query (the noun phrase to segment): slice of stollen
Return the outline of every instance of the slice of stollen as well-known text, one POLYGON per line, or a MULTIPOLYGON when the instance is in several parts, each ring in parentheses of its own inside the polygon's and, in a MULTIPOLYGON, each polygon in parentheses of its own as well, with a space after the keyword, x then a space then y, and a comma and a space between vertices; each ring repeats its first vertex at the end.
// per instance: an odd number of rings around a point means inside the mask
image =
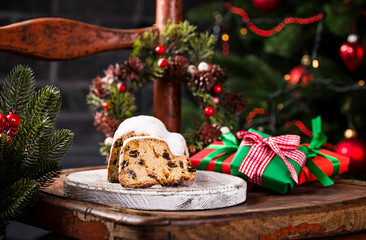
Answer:
POLYGON ((157 184, 164 186, 172 186, 185 185, 190 183, 194 180, 196 168, 191 167, 189 156, 183 155, 173 155, 166 141, 162 139, 148 136, 136 137, 128 138, 124 143, 120 153, 119 166, 119 181, 123 187, 148 187, 157 184))

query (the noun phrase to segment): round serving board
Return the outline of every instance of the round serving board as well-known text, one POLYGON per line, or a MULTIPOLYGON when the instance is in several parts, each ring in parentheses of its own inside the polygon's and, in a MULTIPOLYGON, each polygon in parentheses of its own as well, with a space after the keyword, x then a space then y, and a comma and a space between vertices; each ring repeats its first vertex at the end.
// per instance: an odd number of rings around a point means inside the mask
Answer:
POLYGON ((64 192, 65 196, 76 199, 111 205, 121 207, 144 210, 160 210, 173 211, 196 210, 213 209, 227 207, 239 204, 246 200, 247 186, 245 181, 241 178, 221 173, 206 171, 197 171, 195 181, 189 186, 167 187, 162 187, 159 185, 155 185, 149 188, 124 188, 118 183, 111 183, 107 181, 107 169, 99 169, 97 170, 83 171, 70 174, 64 179, 64 192))

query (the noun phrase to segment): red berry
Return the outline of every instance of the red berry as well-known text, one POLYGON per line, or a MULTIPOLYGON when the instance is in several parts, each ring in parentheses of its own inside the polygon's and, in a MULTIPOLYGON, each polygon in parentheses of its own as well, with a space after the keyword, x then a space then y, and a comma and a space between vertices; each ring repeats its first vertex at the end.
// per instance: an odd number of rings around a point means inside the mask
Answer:
POLYGON ((122 92, 126 92, 127 88, 126 84, 122 83, 120 83, 117 85, 118 91, 122 93, 122 92))
POLYGON ((222 90, 222 86, 217 84, 218 85, 214 85, 213 90, 214 93, 216 94, 220 94, 221 93, 223 89, 222 90))
POLYGON ((7 131, 7 135, 11 138, 13 138, 16 133, 18 130, 16 127, 9 127, 11 128, 7 131))
POLYGON ((215 96, 212 97, 213 100, 215 105, 218 105, 219 103, 219 98, 215 96))
POLYGON ((7 114, 6 117, 8 119, 10 126, 10 127, 14 127, 17 128, 20 124, 20 117, 16 114, 11 112, 7 114))
POLYGON ((108 101, 107 103, 106 101, 102 103, 102 108, 106 110, 110 108, 110 104, 109 106, 108 101))
POLYGON ((196 153, 197 150, 195 146, 194 145, 190 145, 188 148, 190 154, 193 155, 195 153, 196 153))
POLYGON ((156 54, 161 55, 163 55, 165 53, 166 49, 164 46, 160 45, 158 45, 155 49, 156 54))
POLYGON ((160 60, 159 58, 158 65, 158 66, 162 68, 167 66, 168 64, 167 60, 163 58, 161 58, 160 60))
POLYGON ((4 130, 8 130, 10 126, 9 120, 8 119, 4 114, 0 114, 0 132, 3 132, 4 130))
POLYGON ((208 117, 210 117, 214 115, 214 111, 213 107, 208 106, 208 108, 207 106, 204 110, 204 115, 208 117))
POLYGON ((0 137, 4 136, 5 138, 5 142, 8 143, 9 143, 11 139, 8 135, 4 133, 0 133, 0 137))

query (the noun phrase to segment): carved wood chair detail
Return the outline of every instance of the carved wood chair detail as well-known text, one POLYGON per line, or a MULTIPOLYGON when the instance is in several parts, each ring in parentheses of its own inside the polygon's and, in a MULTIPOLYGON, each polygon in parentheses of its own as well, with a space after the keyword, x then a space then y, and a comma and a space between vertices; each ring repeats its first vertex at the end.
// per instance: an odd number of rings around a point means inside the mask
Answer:
MULTIPOLYGON (((182 19, 182 0, 156 0, 156 24, 150 27, 126 30, 102 27, 68 19, 58 18, 39 18, 16 23, 0 27, 0 51, 8 52, 30 58, 47 61, 56 60, 66 60, 78 58, 101 52, 113 50, 131 48, 133 43, 134 39, 147 30, 156 31, 161 31, 169 18, 174 23, 179 23, 182 19)), ((180 131, 180 109, 181 97, 180 84, 164 81, 158 79, 154 81, 154 95, 153 100, 154 116, 162 120, 170 131, 180 131)))

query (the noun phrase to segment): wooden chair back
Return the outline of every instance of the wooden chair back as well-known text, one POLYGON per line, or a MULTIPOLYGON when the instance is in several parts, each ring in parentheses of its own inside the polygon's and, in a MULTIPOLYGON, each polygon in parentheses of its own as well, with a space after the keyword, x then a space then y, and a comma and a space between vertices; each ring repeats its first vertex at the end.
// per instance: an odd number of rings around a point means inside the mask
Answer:
MULTIPOLYGON (((62 18, 41 18, 24 21, 5 26, 0 27, 0 50, 30 58, 48 61, 55 60, 66 60, 78 58, 101 52, 113 50, 131 48, 134 40, 145 31, 149 30, 154 31, 160 31, 165 25, 170 18, 175 24, 182 20, 182 0, 156 0, 156 24, 150 27, 137 29, 126 30, 102 27, 62 18)), ((180 85, 175 83, 167 83, 157 78, 154 83, 154 116, 162 120, 170 131, 180 131, 180 85)))

